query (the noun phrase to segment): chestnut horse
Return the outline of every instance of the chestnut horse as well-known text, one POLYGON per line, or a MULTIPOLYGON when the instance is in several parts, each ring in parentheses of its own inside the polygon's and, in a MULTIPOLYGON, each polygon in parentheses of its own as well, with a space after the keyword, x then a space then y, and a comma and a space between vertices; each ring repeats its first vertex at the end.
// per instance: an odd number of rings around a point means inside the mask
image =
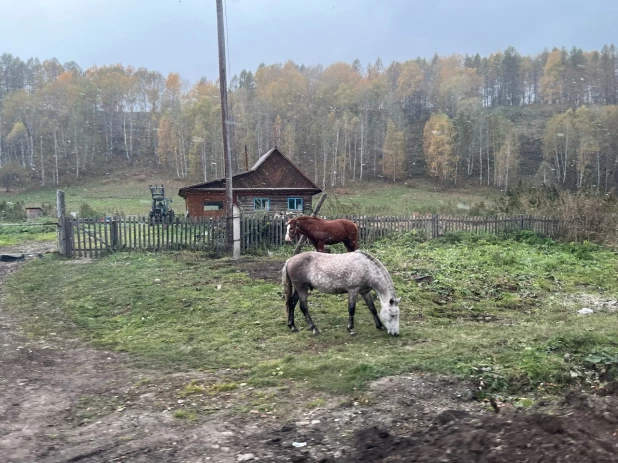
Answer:
POLYGON ((292 241, 299 233, 305 236, 314 246, 317 252, 324 252, 324 245, 343 242, 348 252, 352 252, 358 250, 358 226, 352 221, 345 219, 326 220, 314 217, 305 216, 301 216, 289 220, 287 226, 286 241, 292 241))

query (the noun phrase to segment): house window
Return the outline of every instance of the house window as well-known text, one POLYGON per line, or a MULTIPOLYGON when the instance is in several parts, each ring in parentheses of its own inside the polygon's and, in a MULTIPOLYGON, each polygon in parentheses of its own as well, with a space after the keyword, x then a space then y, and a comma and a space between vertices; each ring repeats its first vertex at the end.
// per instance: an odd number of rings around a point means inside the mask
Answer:
POLYGON ((303 209, 303 198, 288 198, 288 210, 302 211, 303 209))
POLYGON ((223 202, 221 201, 205 201, 204 204, 204 211, 215 211, 222 210, 223 208, 223 202))
POLYGON ((270 209, 270 200, 266 198, 254 198, 254 210, 269 211, 270 209))

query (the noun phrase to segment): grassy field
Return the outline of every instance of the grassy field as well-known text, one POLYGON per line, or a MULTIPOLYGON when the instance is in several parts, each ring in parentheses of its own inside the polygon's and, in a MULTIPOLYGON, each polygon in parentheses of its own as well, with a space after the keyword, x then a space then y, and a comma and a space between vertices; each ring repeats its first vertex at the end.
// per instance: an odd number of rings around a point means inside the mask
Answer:
POLYGON ((326 214, 342 214, 395 215, 406 215, 414 213, 439 213, 457 215, 482 214, 502 193, 492 188, 473 186, 454 188, 446 188, 436 183, 424 180, 410 180, 404 183, 393 184, 378 182, 336 189, 328 192, 329 196, 323 209, 326 214))
POLYGON ((67 212, 79 212, 81 206, 84 201, 96 211, 106 215, 121 213, 132 215, 145 215, 150 211, 151 199, 149 184, 164 184, 167 196, 173 199, 172 208, 179 212, 184 213, 184 200, 178 196, 179 188, 187 185, 187 181, 177 180, 162 180, 159 174, 141 171, 130 171, 126 173, 120 173, 90 180, 71 186, 64 186, 33 189, 17 193, 0 192, 0 201, 22 201, 28 205, 39 205, 45 203, 56 205, 56 189, 62 189, 65 193, 65 197, 67 212))
MULTIPOLYGON (((410 181, 406 184, 368 183, 358 186, 353 186, 328 191, 329 198, 322 209, 326 213, 335 213, 396 214, 425 213, 429 212, 467 215, 471 209, 478 208, 481 203, 489 205, 500 196, 499 190, 477 187, 445 188, 427 181, 410 181)), ((150 208, 150 195, 149 184, 164 184, 167 195, 173 199, 172 207, 178 212, 184 212, 184 199, 178 196, 179 188, 186 185, 187 181, 152 179, 141 173, 130 173, 102 179, 98 179, 77 186, 59 187, 65 191, 66 204, 68 211, 79 212, 81 205, 85 202, 96 211, 109 215, 119 212, 130 215, 147 214, 150 208)), ((22 201, 28 205, 55 204, 56 188, 51 188, 30 190, 18 193, 0 192, 0 201, 22 201)))
POLYGON ((12 246, 22 244, 28 242, 33 242, 52 241, 56 240, 56 226, 0 226, 0 246, 12 246))
POLYGON ((554 393, 567 384, 580 382, 587 387, 614 377, 618 370, 618 327, 613 303, 618 297, 615 253, 587 243, 580 245, 561 244, 526 233, 508 239, 458 234, 427 242, 413 232, 375 245, 369 250, 383 261, 393 276, 398 295, 402 296, 401 337, 393 338, 375 329, 369 313, 360 302, 356 320, 357 335, 352 337, 346 332, 347 313, 345 297, 313 293, 308 300, 314 321, 323 333, 317 337, 309 333, 299 313, 299 334, 287 332, 278 272, 291 249, 273 256, 244 258, 240 261, 209 260, 192 253, 118 253, 90 263, 78 263, 51 257, 30 262, 7 281, 8 307, 29 316, 28 332, 33 333, 75 331, 97 346, 131 352, 146 363, 179 369, 188 367, 209 370, 239 367, 246 381, 256 386, 277 385, 292 381, 333 392, 360 390, 372 379, 413 370, 456 374, 478 385, 478 394, 498 393, 515 398, 522 393, 554 393), (420 287, 411 277, 416 274, 433 275, 433 283, 420 287), (593 308, 594 314, 583 317, 576 312, 583 307, 593 308))

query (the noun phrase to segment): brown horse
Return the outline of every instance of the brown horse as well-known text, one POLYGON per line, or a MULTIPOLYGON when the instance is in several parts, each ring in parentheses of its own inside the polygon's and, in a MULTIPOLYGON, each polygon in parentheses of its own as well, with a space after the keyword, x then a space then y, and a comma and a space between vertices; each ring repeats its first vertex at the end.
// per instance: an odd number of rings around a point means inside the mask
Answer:
POLYGON ((287 226, 286 241, 292 241, 299 233, 305 236, 314 246, 317 252, 324 252, 324 244, 334 244, 342 242, 349 253, 358 250, 358 226, 352 221, 345 219, 326 220, 318 218, 306 216, 301 216, 289 220, 287 226))

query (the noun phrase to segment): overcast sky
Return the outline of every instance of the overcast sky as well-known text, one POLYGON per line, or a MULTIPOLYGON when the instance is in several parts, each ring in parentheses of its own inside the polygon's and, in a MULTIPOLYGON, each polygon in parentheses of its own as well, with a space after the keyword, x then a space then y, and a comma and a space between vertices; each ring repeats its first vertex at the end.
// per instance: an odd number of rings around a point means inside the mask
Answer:
MULTIPOLYGON (((393 60, 403 61, 421 56, 429 58, 434 54, 468 53, 485 55, 513 44, 521 54, 537 54, 545 48, 579 46, 585 50, 599 49, 605 44, 618 43, 618 0, 267 0, 226 0, 228 47, 231 75, 245 68, 254 71, 261 62, 271 64, 291 59, 299 64, 313 65, 360 59, 363 65, 380 57, 386 66, 393 60)), ((118 63, 157 70, 164 74, 176 71, 191 82, 203 76, 214 81, 218 76, 216 10, 215 0, 0 0, 0 53, 8 52, 21 58, 37 57, 42 60, 55 56, 62 62, 74 60, 84 69, 94 65, 118 63)))

